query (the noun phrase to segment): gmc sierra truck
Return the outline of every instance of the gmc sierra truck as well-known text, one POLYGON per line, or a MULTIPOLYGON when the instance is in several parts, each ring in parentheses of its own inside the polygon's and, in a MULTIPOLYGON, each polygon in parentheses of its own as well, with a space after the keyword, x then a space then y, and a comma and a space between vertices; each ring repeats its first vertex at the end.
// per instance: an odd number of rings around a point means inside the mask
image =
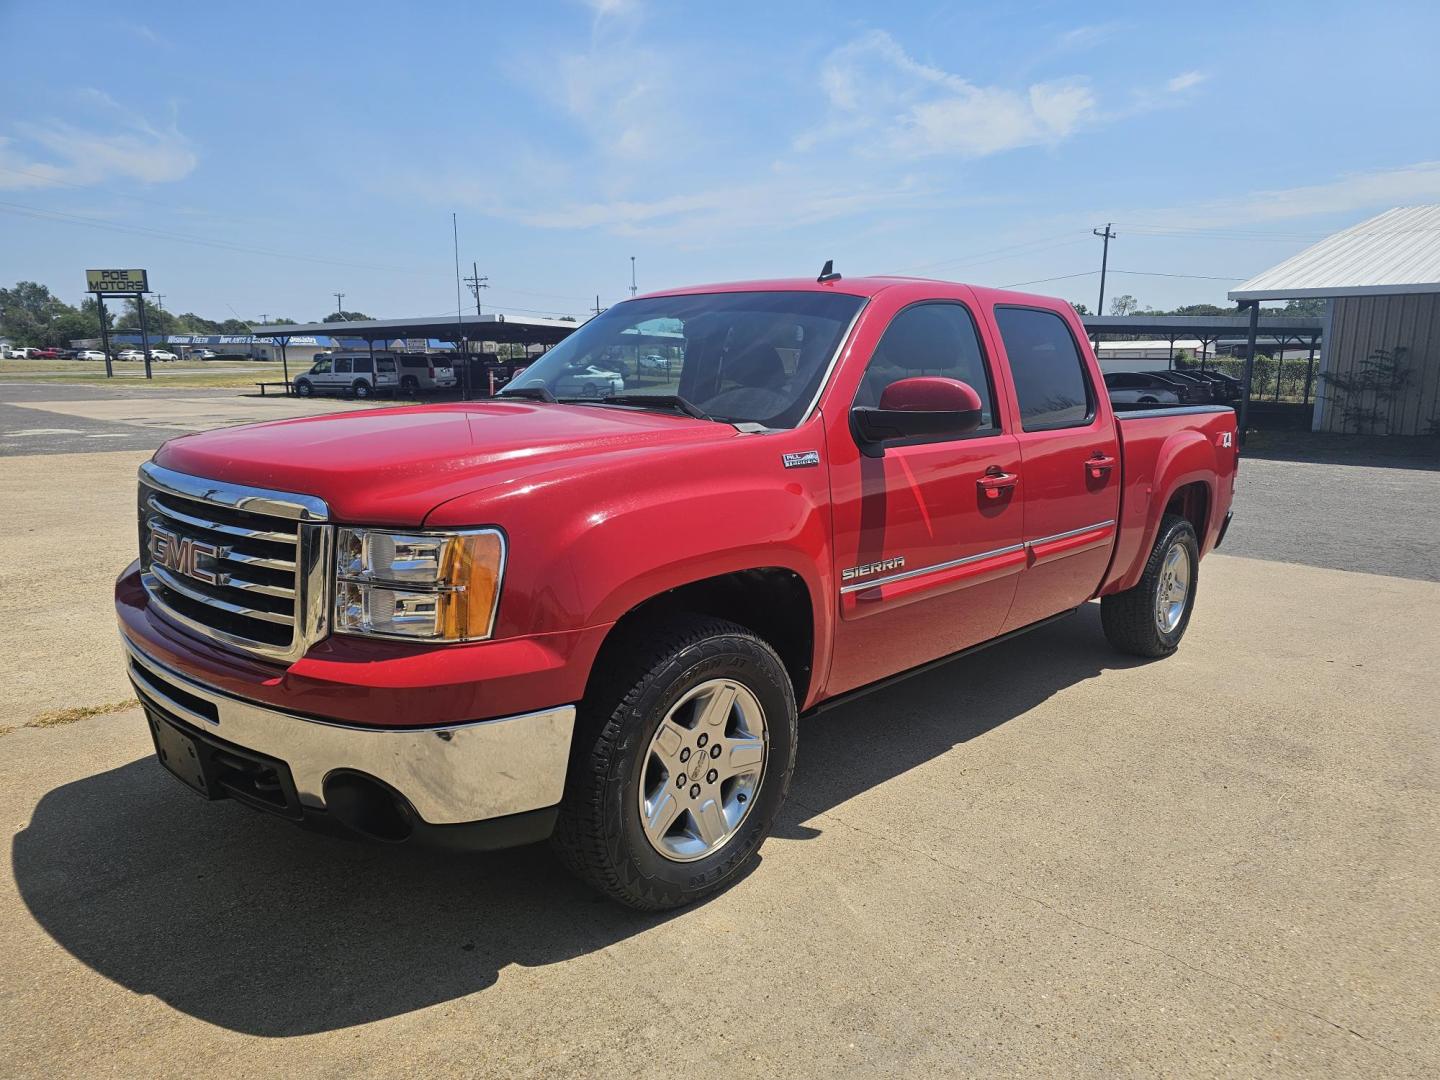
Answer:
POLYGON ((941 281, 823 276, 682 289, 623 301, 583 325, 490 401, 378 409, 225 429, 171 439, 139 470, 139 558, 118 579, 115 599, 129 670, 162 764, 196 792, 352 835, 481 850, 550 838, 564 863, 605 894, 640 909, 675 907, 719 890, 755 855, 785 798, 797 754, 797 717, 1099 601, 1104 632, 1118 650, 1153 658, 1174 652, 1192 616, 1200 558, 1225 537, 1238 459, 1234 412, 1215 406, 1114 413, 1081 324, 1065 301, 941 281), (615 371, 603 395, 572 397, 576 371, 615 371))

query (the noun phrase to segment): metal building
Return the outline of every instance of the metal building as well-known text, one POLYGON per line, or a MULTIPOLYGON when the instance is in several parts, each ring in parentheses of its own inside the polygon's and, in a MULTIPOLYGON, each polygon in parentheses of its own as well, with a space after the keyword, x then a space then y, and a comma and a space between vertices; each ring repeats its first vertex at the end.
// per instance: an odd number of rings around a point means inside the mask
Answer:
POLYGON ((1231 300, 1256 301, 1319 297, 1328 300, 1320 360, 1319 387, 1312 420, 1312 430, 1363 434, 1440 435, 1440 205, 1395 208, 1333 235, 1246 282, 1228 293, 1231 300))

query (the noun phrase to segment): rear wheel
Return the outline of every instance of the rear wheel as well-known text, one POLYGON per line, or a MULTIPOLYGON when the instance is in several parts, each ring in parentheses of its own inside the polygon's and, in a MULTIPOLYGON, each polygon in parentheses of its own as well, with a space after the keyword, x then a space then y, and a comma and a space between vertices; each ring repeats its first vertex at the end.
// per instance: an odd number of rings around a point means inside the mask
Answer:
POLYGON ((650 911, 681 906, 718 891, 741 873, 767 835, 789 787, 796 747, 796 705, 787 673, 771 646, 740 626, 721 620, 694 616, 677 618, 633 637, 622 649, 632 662, 584 702, 576 733, 566 794, 552 843, 568 868, 601 892, 629 906, 650 911))
POLYGON ((419 387, 418 380, 413 376, 407 375, 402 378, 400 385, 402 392, 412 397, 417 395, 419 387))
POLYGON ((360 399, 369 399, 373 394, 373 388, 366 380, 356 380, 352 387, 352 391, 355 398, 360 399))
POLYGON ((1102 625, 1107 638, 1113 646, 1122 651, 1145 657, 1163 657, 1175 651, 1188 626, 1195 600, 1198 581, 1199 552, 1196 535, 1189 521, 1176 515, 1166 515, 1139 582, 1131 589, 1102 598, 1102 625))

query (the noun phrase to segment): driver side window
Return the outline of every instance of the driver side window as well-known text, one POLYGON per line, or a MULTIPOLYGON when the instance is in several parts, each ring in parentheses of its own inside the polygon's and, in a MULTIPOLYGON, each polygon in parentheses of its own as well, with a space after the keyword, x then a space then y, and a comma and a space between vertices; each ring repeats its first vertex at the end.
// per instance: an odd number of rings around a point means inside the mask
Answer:
POLYGON ((331 361, 328 359, 324 359, 315 363, 311 370, 311 374, 328 374, 331 370, 331 361))
POLYGON ((905 308, 893 318, 874 350, 855 398, 854 406, 878 407, 882 393, 893 382, 921 376, 938 376, 968 383, 980 397, 983 406, 980 426, 968 436, 997 434, 992 381, 974 320, 967 307, 955 302, 924 302, 905 308))

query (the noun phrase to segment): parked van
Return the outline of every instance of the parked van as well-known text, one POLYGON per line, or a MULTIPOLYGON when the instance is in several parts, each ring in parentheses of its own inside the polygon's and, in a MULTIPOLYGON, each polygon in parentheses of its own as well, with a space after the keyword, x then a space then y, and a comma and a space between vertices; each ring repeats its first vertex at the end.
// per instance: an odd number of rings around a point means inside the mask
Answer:
POLYGON ((294 379, 295 394, 304 397, 319 393, 341 393, 364 399, 381 392, 394 393, 399 384, 394 353, 376 353, 373 358, 368 352, 333 353, 316 361, 310 370, 294 379))

